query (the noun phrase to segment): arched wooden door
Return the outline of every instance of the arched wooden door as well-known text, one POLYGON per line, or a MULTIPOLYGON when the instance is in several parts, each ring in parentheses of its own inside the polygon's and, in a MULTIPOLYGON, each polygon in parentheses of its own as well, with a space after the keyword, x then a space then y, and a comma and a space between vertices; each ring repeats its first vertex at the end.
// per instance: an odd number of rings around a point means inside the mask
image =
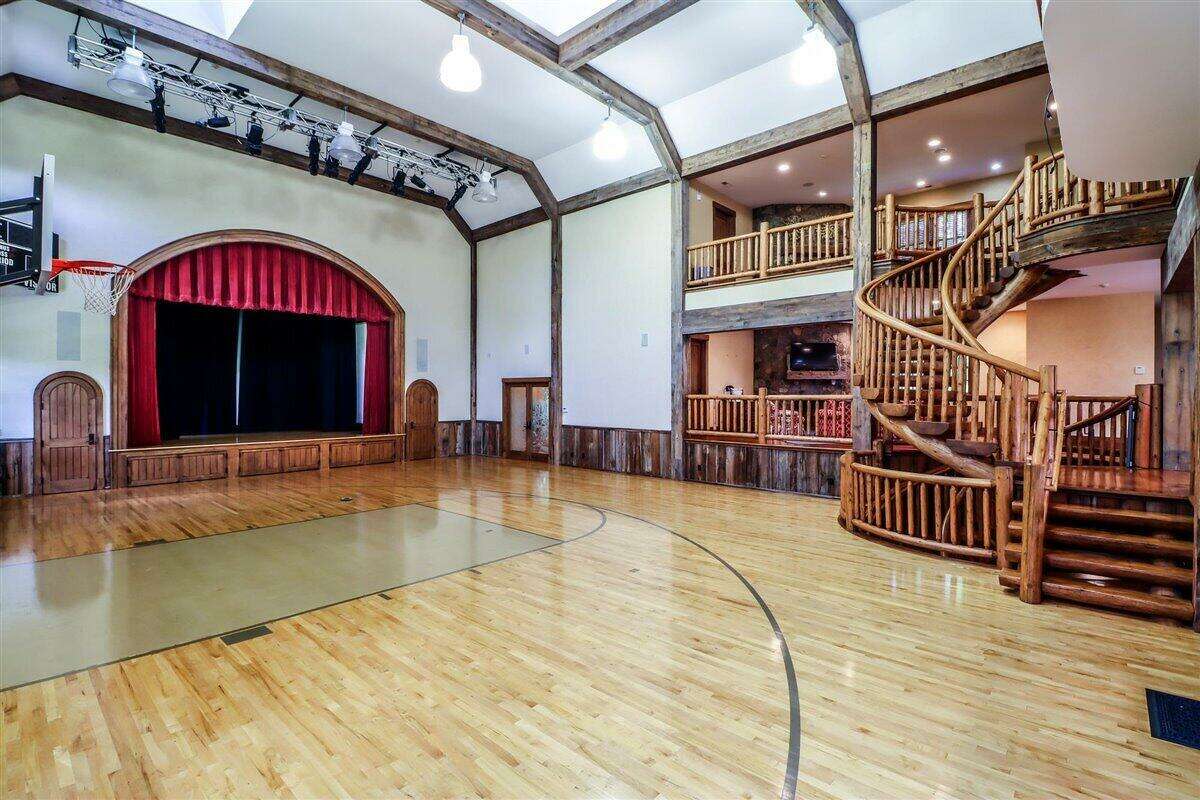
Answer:
POLYGON ((406 397, 407 431, 407 449, 409 461, 433 458, 436 453, 436 426, 438 419, 438 393, 435 385, 428 380, 419 379, 408 386, 406 397))
POLYGON ((103 485, 103 433, 102 390, 95 380, 80 372, 61 372, 48 376, 39 383, 34 394, 34 492, 44 494, 100 489, 103 485))

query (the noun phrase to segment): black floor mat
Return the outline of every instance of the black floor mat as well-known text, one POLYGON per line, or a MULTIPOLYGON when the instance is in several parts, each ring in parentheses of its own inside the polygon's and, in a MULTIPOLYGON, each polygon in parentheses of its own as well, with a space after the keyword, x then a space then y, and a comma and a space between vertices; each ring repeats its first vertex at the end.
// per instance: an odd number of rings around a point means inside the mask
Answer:
POLYGON ((1146 693, 1151 733, 1154 737, 1200 750, 1200 700, 1167 693, 1147 688, 1146 693))

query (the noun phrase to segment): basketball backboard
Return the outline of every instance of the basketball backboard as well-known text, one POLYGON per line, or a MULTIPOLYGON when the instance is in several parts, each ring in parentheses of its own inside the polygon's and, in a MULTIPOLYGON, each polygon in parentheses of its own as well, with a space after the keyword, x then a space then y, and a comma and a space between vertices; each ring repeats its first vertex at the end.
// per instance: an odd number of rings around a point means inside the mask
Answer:
POLYGON ((54 155, 43 155, 42 174, 33 179, 33 195, 0 202, 0 285, 27 283, 40 294, 46 291, 51 278, 52 262, 57 253, 57 238, 53 233, 53 210, 55 163, 54 155), (28 224, 14 217, 28 215, 28 224))

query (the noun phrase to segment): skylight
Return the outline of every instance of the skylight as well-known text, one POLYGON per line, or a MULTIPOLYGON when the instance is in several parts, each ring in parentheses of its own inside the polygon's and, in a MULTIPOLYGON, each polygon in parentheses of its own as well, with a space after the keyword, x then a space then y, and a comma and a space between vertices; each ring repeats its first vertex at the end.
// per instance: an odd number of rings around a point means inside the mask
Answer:
POLYGON ((151 11, 223 38, 228 39, 249 9, 253 0, 130 0, 134 4, 151 11))
POLYGON ((619 5, 626 1, 615 2, 611 0, 500 0, 500 4, 525 20, 535 25, 556 38, 609 7, 619 5))

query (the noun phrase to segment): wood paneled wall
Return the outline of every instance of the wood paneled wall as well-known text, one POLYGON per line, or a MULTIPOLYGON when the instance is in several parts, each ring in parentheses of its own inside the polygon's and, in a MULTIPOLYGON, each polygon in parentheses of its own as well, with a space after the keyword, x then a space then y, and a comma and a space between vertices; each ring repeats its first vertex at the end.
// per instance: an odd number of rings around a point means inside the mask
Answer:
POLYGON ((671 436, 670 431, 574 426, 563 426, 562 465, 657 477, 671 477, 671 436))
POLYGON ((501 449, 501 423, 497 421, 483 420, 478 420, 475 425, 472 447, 472 453, 476 455, 499 457, 501 449))
POLYGON ((500 456, 500 423, 495 421, 479 420, 475 423, 474 436, 470 438, 471 423, 468 419, 457 421, 442 421, 437 424, 437 457, 449 457, 475 454, 496 457, 500 456))
MULTIPOLYGON (((29 495, 33 493, 34 483, 33 438, 0 440, 0 497, 29 495)), ((109 451, 111 446, 111 436, 105 435, 103 442, 103 457, 105 470, 104 485, 109 485, 111 477, 111 459, 109 451)))
POLYGON ((684 465, 686 479, 701 482, 833 497, 839 496, 840 480, 838 462, 841 450, 774 448, 715 442, 689 441, 685 442, 684 465))

